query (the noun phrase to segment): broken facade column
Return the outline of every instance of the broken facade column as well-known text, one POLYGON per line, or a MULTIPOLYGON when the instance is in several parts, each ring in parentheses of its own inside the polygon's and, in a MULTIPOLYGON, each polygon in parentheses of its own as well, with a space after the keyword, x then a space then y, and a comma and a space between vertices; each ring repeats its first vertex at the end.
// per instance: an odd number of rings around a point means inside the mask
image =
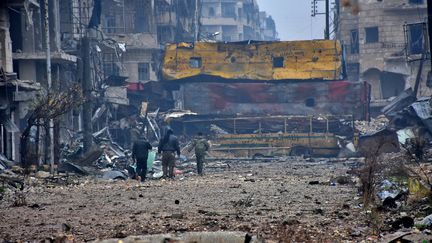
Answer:
POLYGON ((9 28, 10 27, 9 20, 9 16, 8 9, 5 3, 1 3, 3 4, 0 4, 0 65, 4 70, 6 72, 13 72, 12 53, 12 45, 9 28))

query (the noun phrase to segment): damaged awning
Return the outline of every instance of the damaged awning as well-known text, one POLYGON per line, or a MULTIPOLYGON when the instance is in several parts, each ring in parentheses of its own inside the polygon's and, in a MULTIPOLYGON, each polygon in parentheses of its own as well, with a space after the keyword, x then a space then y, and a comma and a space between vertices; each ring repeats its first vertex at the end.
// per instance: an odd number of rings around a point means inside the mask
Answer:
POLYGON ((42 87, 40 84, 40 83, 30 80, 11 79, 6 82, 0 82, 0 87, 16 87, 28 90, 38 91, 42 89, 42 87))
POLYGON ((412 108, 415 112, 417 116, 421 119, 423 123, 431 133, 432 129, 432 116, 431 99, 427 97, 425 98, 421 98, 416 102, 411 105, 412 108))

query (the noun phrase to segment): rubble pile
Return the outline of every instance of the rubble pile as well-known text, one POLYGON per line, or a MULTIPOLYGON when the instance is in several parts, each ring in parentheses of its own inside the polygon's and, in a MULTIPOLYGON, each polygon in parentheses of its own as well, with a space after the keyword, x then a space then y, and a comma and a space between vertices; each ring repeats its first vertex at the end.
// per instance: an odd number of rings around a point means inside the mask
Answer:
POLYGON ((382 115, 375 118, 371 118, 370 121, 355 121, 355 128, 362 134, 366 134, 375 132, 379 131, 383 129, 389 124, 389 120, 383 115, 382 115))
POLYGON ((89 153, 83 155, 83 148, 82 137, 78 136, 75 140, 68 145, 64 145, 61 153, 62 157, 61 159, 60 170, 64 172, 69 172, 81 174, 88 174, 88 172, 85 168, 92 167, 105 173, 107 170, 113 170, 126 171, 131 162, 131 151, 122 147, 112 140, 108 127, 106 127, 93 134, 95 145, 89 153))

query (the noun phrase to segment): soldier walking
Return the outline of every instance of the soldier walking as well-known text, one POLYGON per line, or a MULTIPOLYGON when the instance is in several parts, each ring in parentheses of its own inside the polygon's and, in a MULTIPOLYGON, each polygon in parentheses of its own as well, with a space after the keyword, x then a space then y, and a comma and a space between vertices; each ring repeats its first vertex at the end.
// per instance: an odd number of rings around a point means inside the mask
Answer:
POLYGON ((175 157, 175 152, 179 158, 180 154, 180 150, 179 143, 177 137, 173 134, 173 130, 169 128, 166 132, 165 136, 161 139, 158 148, 158 154, 162 153, 162 159, 163 177, 165 178, 169 178, 173 179, 174 177, 175 157))
POLYGON ((152 147, 149 142, 145 139, 144 135, 140 135, 138 140, 134 141, 132 149, 132 157, 134 161, 135 163, 136 161, 136 169, 137 179, 143 182, 145 181, 147 172, 147 164, 148 154, 152 147))
POLYGON ((205 160, 206 153, 209 151, 210 146, 208 142, 205 138, 201 132, 199 132, 193 142, 192 145, 191 149, 194 148, 195 148, 196 161, 197 165, 197 171, 199 175, 203 175, 203 168, 205 160))

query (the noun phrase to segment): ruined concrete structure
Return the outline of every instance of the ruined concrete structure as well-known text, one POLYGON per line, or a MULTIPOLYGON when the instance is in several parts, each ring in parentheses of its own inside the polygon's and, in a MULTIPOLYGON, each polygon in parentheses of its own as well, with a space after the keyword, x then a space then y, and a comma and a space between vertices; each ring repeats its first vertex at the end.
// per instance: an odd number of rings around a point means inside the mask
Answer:
POLYGON ((254 40, 269 40, 267 41, 277 40, 277 34, 274 20, 263 11, 259 12, 259 7, 256 0, 202 0, 201 17, 201 27, 200 32, 203 39, 214 39, 218 41, 231 41, 254 40))
MULTIPOLYGON (((51 59, 52 92, 59 91, 75 84, 83 84, 83 80, 90 79, 91 120, 93 131, 98 131, 111 123, 121 132, 115 132, 113 136, 126 134, 132 114, 138 114, 143 102, 148 102, 149 110, 161 109, 166 110, 175 107, 171 91, 166 89, 158 82, 163 51, 166 43, 193 42, 199 40, 206 40, 206 34, 213 26, 213 19, 220 21, 215 28, 222 34, 216 37, 231 41, 248 39, 263 40, 273 40, 277 38, 274 20, 259 9, 255 0, 228 1, 175 0, 48 0, 51 59), (86 56, 83 39, 89 39, 90 50, 86 68, 83 64, 86 56), (87 66, 90 66, 89 76, 85 75, 87 66), (209 10, 213 5, 213 13, 209 10), (215 18, 207 14, 214 14, 215 18)), ((0 131, 1 143, 0 152, 10 159, 19 161, 19 144, 20 132, 25 127, 31 105, 37 92, 48 89, 46 58, 45 17, 45 0, 7 0, 0 2, 0 90, 8 95, 0 97, 0 131)), ((59 144, 67 141, 70 135, 83 130, 83 109, 76 109, 63 116, 60 122, 55 124, 54 137, 59 138, 55 142, 55 150, 59 153, 59 144)), ((129 142, 124 140, 123 146, 129 142)), ((43 137, 42 133, 37 136, 43 137)))
MULTIPOLYGON (((340 18, 337 38, 341 40, 345 47, 348 78, 353 81, 361 80, 369 82, 372 86, 372 102, 371 106, 377 109, 387 104, 389 98, 396 96, 409 87, 414 88, 423 53, 428 49, 426 26, 427 17, 426 0, 394 0, 390 1, 364 0, 359 0, 360 10, 358 14, 349 7, 340 7, 340 18)), ((426 96, 432 94, 428 80, 428 74, 431 68, 427 60, 421 73, 420 85, 418 96, 426 96)))
MULTIPOLYGON (((5 74, 0 86, 5 89, 6 96, 2 96, 1 109, 2 124, 1 129, 1 152, 11 159, 19 161, 19 142, 20 132, 25 127, 27 118, 35 95, 35 91, 41 91, 41 85, 47 90, 46 61, 45 51, 46 47, 44 22, 45 22, 44 14, 45 8, 44 1, 32 0, 14 0, 12 1, 3 1, 0 5, 0 55, 0 65, 5 74)), ((49 17, 52 79, 52 90, 59 90, 72 85, 77 79, 77 56, 73 53, 66 53, 62 46, 63 35, 66 31, 61 21, 70 16, 61 15, 60 7, 70 0, 49 0, 49 17)), ((72 110, 64 119, 63 127, 78 127, 78 119, 73 119, 72 110)), ((55 134, 60 133, 60 126, 56 124, 55 134)))

